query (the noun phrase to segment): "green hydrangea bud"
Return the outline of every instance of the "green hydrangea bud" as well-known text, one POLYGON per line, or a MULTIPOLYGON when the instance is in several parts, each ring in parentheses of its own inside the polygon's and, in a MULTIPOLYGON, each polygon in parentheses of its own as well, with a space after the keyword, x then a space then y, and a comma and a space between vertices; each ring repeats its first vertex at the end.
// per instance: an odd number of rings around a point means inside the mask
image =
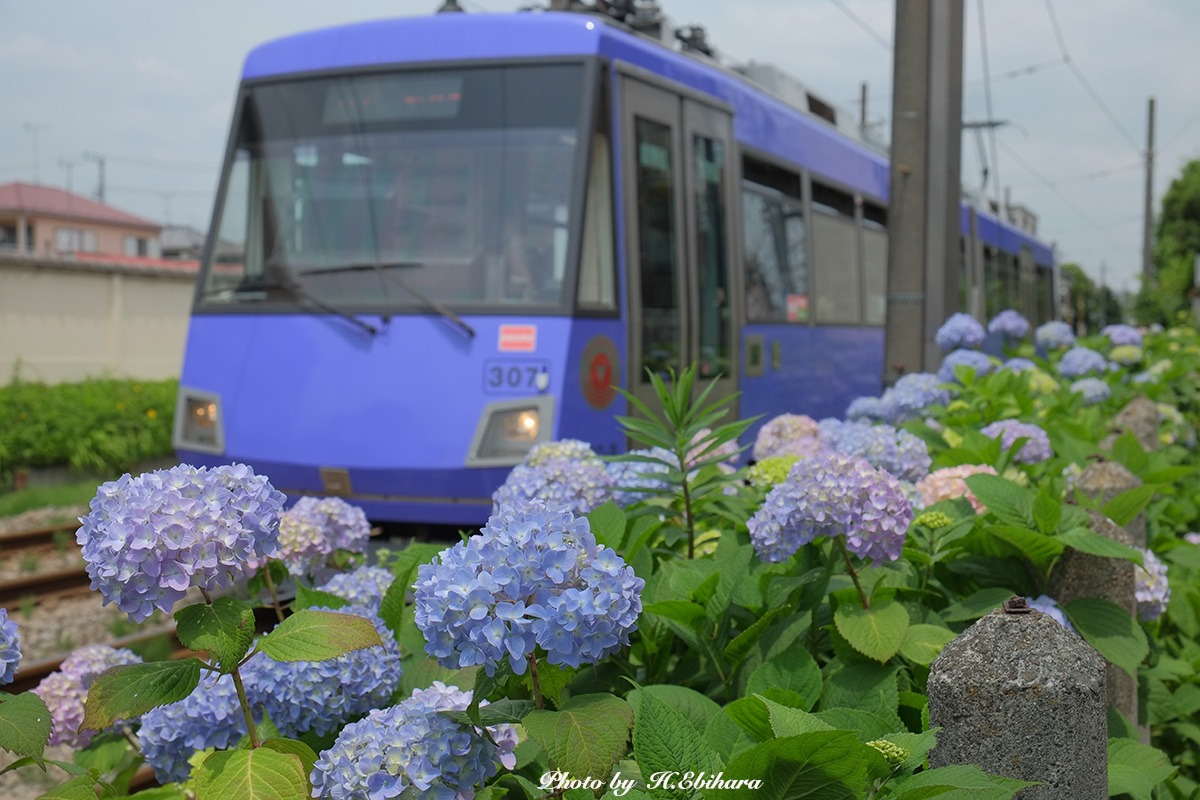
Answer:
POLYGON ((1135 345, 1121 345, 1113 348, 1109 354, 1109 359, 1117 364, 1128 365, 1135 364, 1141 361, 1143 357, 1143 350, 1135 345))
POLYGON ((908 750, 888 740, 881 739, 868 742, 865 744, 876 749, 891 766, 898 766, 908 758, 909 754, 908 750))
POLYGON ((1002 477, 1015 483, 1023 487, 1028 487, 1030 483, 1028 475, 1018 468, 1010 466, 1002 473, 1002 477))
POLYGON ((935 530, 952 525, 954 521, 950 516, 942 512, 936 511, 931 512, 924 512, 914 519, 913 523, 917 525, 921 525, 933 530, 935 530))
POLYGON ((757 488, 768 489, 783 482, 786 478, 792 466, 799 460, 797 456, 792 455, 767 457, 751 466, 748 472, 748 478, 751 484, 757 488))

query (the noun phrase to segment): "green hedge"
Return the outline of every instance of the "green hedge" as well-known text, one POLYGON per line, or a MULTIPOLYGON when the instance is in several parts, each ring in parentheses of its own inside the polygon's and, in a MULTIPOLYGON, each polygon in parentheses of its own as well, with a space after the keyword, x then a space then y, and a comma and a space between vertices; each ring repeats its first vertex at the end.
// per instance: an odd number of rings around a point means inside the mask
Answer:
POLYGON ((170 454, 173 417, 178 380, 146 381, 106 379, 91 379, 78 383, 50 385, 18 381, 0 388, 0 482, 7 482, 14 471, 25 468, 67 466, 78 472, 111 475, 128 471, 141 461, 170 454))

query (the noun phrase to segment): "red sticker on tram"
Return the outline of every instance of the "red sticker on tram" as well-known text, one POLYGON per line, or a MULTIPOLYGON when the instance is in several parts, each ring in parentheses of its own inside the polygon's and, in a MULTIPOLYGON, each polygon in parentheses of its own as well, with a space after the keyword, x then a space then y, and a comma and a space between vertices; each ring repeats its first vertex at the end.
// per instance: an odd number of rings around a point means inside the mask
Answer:
POLYGON ((616 396, 616 384, 620 382, 619 359, 616 346, 611 339, 605 336, 594 336, 585 346, 581 360, 580 383, 582 394, 590 406, 600 411, 611 405, 616 396))
POLYGON ((537 344, 537 325, 500 325, 497 349, 502 352, 535 352, 537 344))

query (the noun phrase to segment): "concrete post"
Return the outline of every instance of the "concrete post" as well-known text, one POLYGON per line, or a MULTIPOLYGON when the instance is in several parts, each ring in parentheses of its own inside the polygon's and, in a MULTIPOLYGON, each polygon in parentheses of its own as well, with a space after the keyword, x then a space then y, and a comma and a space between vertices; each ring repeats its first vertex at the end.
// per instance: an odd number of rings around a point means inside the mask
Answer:
POLYGON ((1042 783, 1017 793, 1020 800, 1105 800, 1107 796, 1107 722, 1105 704, 1104 660, 1088 644, 1050 617, 1025 606, 1024 598, 1015 598, 975 623, 946 646, 933 664, 927 686, 931 726, 941 726, 937 746, 930 755, 931 767, 971 763, 990 773, 1042 783))
MULTIPOLYGON (((1086 467, 1076 480, 1076 485, 1080 491, 1105 503, 1124 492, 1142 485, 1142 481, 1117 462, 1097 461, 1086 467)), ((1125 527, 1128 534, 1127 544, 1141 549, 1146 547, 1146 535, 1144 515, 1140 514, 1125 527)))
POLYGON ((1144 450, 1153 451, 1159 447, 1158 434, 1161 421, 1161 416, 1155 403, 1143 395, 1139 395, 1132 400, 1114 416, 1111 427, 1117 435, 1127 432, 1132 433, 1144 450))

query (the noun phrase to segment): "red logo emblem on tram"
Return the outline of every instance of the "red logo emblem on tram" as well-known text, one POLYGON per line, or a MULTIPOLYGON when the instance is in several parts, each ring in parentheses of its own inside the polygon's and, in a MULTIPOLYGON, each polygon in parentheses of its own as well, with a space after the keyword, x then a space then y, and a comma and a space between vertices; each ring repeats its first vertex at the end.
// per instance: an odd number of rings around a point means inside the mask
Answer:
POLYGON ((581 359, 580 380, 581 390, 585 399, 592 408, 602 410, 611 405, 616 396, 615 384, 619 382, 619 357, 615 344, 606 336, 599 335, 592 338, 585 347, 581 359))
POLYGON ((515 325, 507 324, 499 326, 499 332, 497 349, 501 352, 535 352, 537 344, 537 325, 515 325))

